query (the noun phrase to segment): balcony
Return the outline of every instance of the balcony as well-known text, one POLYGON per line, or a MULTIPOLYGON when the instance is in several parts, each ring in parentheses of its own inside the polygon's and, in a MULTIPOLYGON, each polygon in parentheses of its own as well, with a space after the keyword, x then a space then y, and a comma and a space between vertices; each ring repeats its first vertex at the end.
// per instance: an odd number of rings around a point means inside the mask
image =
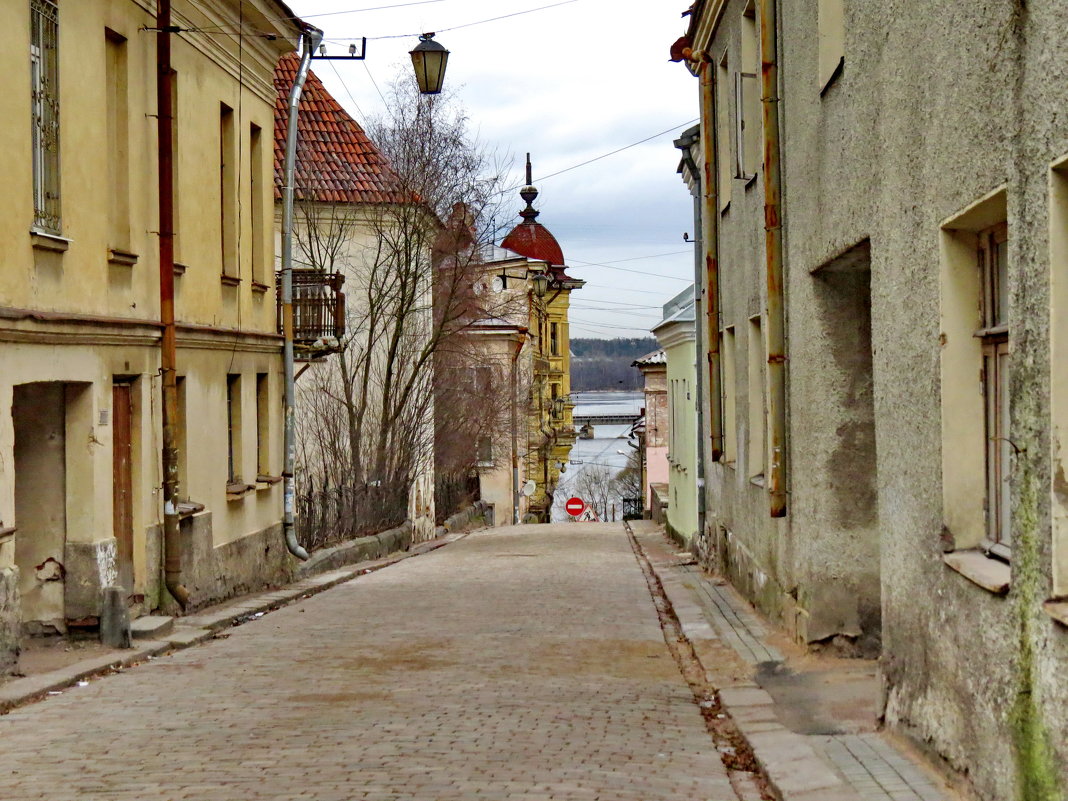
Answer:
MULTIPOLYGON (((345 296, 341 290, 345 279, 342 274, 312 269, 293 269, 293 325, 294 347, 298 360, 310 360, 322 357, 338 351, 345 332, 345 296)), ((282 332, 282 295, 281 291, 282 273, 278 271, 276 278, 278 305, 277 323, 279 332, 282 332)))

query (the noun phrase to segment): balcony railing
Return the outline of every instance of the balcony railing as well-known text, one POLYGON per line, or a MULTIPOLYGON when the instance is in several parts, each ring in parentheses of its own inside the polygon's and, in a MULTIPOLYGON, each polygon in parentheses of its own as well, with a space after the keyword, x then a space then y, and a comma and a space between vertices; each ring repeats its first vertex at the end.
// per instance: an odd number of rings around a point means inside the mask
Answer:
MULTIPOLYGON (((345 296, 341 290, 345 279, 342 274, 310 269, 293 269, 293 325, 294 347, 306 354, 323 355, 337 351, 345 332, 345 296)), ((282 312, 281 289, 282 273, 278 272, 276 276, 278 292, 278 328, 282 333, 282 312)))

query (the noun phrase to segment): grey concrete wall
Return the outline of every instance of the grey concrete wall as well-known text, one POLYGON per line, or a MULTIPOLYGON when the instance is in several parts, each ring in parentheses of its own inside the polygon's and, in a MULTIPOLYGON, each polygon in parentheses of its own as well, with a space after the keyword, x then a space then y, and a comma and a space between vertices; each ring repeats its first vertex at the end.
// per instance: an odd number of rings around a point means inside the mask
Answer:
MULTIPOLYGON (((1056 2, 846 2, 845 61, 840 75, 821 96, 817 80, 817 25, 812 3, 780 2, 790 416, 791 552, 769 541, 773 526, 755 520, 738 493, 725 493, 720 475, 718 501, 749 560, 761 566, 812 612, 811 587, 850 585, 844 570, 856 564, 855 581, 879 576, 887 723, 911 734, 968 778, 983 799, 1063 799, 1068 780, 1068 629, 1043 614, 1041 603, 1052 594, 1049 290, 1051 270, 1049 251, 1049 167, 1068 152, 1068 5, 1056 2), (1006 187, 1010 236, 1011 406, 1013 529, 1012 585, 1006 597, 995 596, 943 565, 943 459, 952 471, 953 455, 942 451, 942 418, 939 230, 941 223, 1000 186, 1006 187), (819 269, 870 241, 871 389, 876 475, 856 477, 856 499, 870 497, 868 520, 862 504, 843 509, 834 471, 869 446, 838 459, 835 440, 846 440, 838 426, 864 421, 842 414, 841 366, 833 364, 835 343, 841 337, 819 269), (867 534, 879 532, 877 552, 867 534)), ((731 209, 724 217, 724 269, 741 256, 757 227, 736 235, 732 230, 736 208, 759 222, 753 199, 736 184, 731 209)), ((727 276, 726 303, 736 309, 751 301, 727 276)), ((862 626, 873 600, 854 593, 862 626)), ((730 3, 723 19, 736 18, 741 4, 730 3)), ((738 262, 737 274, 748 274, 751 266, 738 262)))

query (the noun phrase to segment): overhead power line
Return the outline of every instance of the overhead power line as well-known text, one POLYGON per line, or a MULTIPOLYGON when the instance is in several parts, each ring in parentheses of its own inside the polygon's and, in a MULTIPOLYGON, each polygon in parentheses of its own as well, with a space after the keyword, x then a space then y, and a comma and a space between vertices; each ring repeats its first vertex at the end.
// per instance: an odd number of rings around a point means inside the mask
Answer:
MULTIPOLYGON (((619 148, 547 175, 537 177, 539 182, 552 178, 617 154, 667 134, 675 132, 679 129, 699 121, 699 118, 695 118, 639 140, 619 148)), ((501 191, 510 192, 522 187, 522 184, 518 184, 501 191)))

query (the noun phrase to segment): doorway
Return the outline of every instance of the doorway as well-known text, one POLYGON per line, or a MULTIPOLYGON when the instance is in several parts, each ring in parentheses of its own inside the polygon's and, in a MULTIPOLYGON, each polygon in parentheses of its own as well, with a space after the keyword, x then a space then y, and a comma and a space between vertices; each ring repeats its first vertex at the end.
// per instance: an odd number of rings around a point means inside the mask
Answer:
POLYGON ((66 629, 64 609, 66 530, 66 412, 65 385, 60 382, 42 382, 14 386, 12 411, 14 434, 15 512, 18 530, 15 540, 15 560, 20 572, 19 585, 23 624, 30 633, 64 633, 66 629))
POLYGON ((133 592, 133 421, 132 383, 125 381, 115 381, 112 387, 112 403, 113 425, 112 439, 113 453, 113 532, 116 542, 116 558, 119 583, 126 591, 128 595, 133 592))

